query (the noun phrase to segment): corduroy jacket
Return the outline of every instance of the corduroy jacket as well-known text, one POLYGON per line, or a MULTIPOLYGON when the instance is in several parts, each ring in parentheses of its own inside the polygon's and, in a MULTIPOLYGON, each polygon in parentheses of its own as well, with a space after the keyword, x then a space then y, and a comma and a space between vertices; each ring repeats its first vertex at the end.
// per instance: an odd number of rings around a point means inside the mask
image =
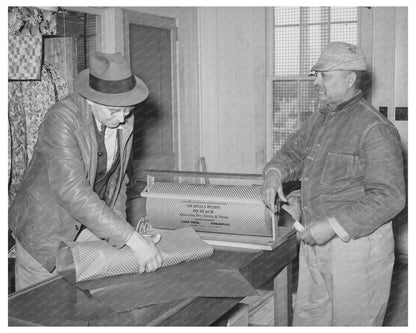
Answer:
POLYGON ((116 173, 109 181, 110 205, 106 205, 93 190, 97 167, 97 143, 92 114, 85 99, 76 92, 56 104, 47 112, 38 131, 38 140, 35 146, 33 157, 26 171, 17 195, 9 209, 9 225, 15 237, 28 252, 50 272, 54 269, 56 256, 60 242, 64 240, 74 240, 83 225, 101 238, 105 239, 114 246, 121 247, 126 243, 134 231, 133 227, 126 221, 126 184, 128 180, 126 170, 131 150, 134 118, 129 116, 119 130, 120 163, 120 173, 116 173))
MULTIPOLYGON (((272 168, 279 173, 283 181, 301 180, 301 207, 304 224, 321 219, 336 220, 336 225, 341 226, 341 231, 347 233, 350 238, 356 239, 370 234, 382 225, 390 220, 403 209, 405 202, 405 188, 402 151, 398 132, 392 123, 364 100, 360 90, 353 98, 340 104, 335 110, 323 109, 313 114, 298 131, 291 135, 283 146, 264 168, 264 175, 272 168)), ((339 236, 339 230, 335 230, 339 236)))

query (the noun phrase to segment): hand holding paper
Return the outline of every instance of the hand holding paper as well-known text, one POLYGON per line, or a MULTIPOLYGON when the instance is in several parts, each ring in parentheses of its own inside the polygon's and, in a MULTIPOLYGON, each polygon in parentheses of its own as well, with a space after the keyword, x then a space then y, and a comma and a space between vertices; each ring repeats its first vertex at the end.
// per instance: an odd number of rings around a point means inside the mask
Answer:
POLYGON ((282 208, 290 214, 294 220, 293 228, 297 231, 297 237, 299 241, 300 239, 300 233, 302 233, 305 229, 305 227, 299 222, 301 218, 300 196, 300 190, 296 190, 292 192, 287 196, 288 202, 287 204, 282 205, 282 208))
POLYGON ((143 273, 144 271, 149 272, 155 271, 157 269, 162 266, 162 258, 158 250, 155 245, 158 241, 157 237, 146 237, 136 232, 134 232, 126 244, 132 249, 135 257, 140 265, 139 269, 139 273, 143 273))
POLYGON ((300 239, 306 243, 310 245, 323 245, 337 235, 327 220, 316 220, 308 224, 304 231, 300 233, 300 239))

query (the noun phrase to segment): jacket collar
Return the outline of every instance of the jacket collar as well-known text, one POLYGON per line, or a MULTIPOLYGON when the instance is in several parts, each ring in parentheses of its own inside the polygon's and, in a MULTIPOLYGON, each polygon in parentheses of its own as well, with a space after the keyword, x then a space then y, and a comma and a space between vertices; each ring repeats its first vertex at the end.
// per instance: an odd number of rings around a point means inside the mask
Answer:
POLYGON ((331 112, 329 113, 334 113, 347 108, 352 105, 356 104, 357 102, 363 98, 363 94, 361 90, 358 90, 355 95, 351 98, 338 104, 335 109, 331 109, 327 106, 326 106, 320 110, 320 112, 325 114, 331 112))

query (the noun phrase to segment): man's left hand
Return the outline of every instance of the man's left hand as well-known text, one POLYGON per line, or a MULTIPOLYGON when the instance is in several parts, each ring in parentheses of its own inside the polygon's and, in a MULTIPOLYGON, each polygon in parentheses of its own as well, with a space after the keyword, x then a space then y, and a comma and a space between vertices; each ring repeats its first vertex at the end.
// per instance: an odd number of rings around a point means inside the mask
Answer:
POLYGON ((300 233, 299 238, 306 243, 310 245, 324 245, 329 241, 337 235, 327 220, 315 220, 307 226, 304 231, 300 233))

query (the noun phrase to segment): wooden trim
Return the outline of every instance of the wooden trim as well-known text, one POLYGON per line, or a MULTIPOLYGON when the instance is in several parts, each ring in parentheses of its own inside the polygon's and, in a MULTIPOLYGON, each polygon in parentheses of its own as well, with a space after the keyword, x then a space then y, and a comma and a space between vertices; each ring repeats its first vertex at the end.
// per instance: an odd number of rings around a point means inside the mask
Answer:
POLYGON ((63 6, 59 8, 66 10, 78 12, 96 15, 103 16, 109 7, 77 7, 63 6))
MULTIPOLYGON (((358 7, 358 44, 363 51, 367 61, 368 69, 367 71, 369 76, 371 77, 371 81, 373 82, 373 57, 373 9, 366 7, 358 7)), ((366 93, 366 97, 368 102, 372 103, 373 95, 372 89, 369 89, 366 93)))
POLYGON ((141 12, 137 10, 137 7, 123 7, 124 16, 127 20, 131 22, 153 27, 165 29, 172 29, 176 28, 176 23, 174 18, 172 18, 151 14, 141 12))
POLYGON ((266 45, 267 49, 266 52, 266 76, 267 80, 266 87, 266 113, 267 111, 266 120, 266 162, 272 158, 273 144, 273 129, 272 131, 273 123, 273 81, 275 73, 274 72, 274 29, 274 7, 266 7, 266 36, 267 40, 266 45))

